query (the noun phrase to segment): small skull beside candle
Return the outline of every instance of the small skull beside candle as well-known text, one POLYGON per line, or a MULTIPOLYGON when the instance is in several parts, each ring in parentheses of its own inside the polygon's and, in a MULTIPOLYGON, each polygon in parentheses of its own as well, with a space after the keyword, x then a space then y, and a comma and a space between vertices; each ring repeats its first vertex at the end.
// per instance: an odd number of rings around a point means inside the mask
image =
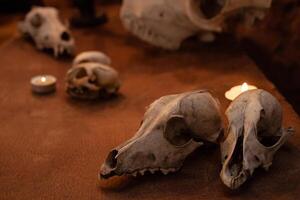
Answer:
POLYGON ((100 52, 94 51, 90 51, 88 52, 84 52, 78 55, 74 60, 72 68, 67 72, 67 84, 66 88, 68 94, 72 97, 80 99, 95 99, 103 97, 109 97, 117 93, 120 86, 120 82, 118 73, 116 70, 109 66, 111 62, 109 57, 104 54, 100 52))

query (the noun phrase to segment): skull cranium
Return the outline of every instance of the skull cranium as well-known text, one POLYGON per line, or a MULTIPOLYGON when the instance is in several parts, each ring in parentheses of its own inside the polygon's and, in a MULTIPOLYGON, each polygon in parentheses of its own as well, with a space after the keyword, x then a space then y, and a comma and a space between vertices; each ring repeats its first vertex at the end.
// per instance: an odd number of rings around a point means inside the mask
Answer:
POLYGON ((109 154, 101 169, 100 177, 107 178, 116 175, 130 174, 135 176, 139 172, 142 176, 147 171, 153 173, 158 170, 164 174, 176 171, 182 166, 183 162, 188 155, 205 142, 215 142, 223 129, 220 114, 218 102, 213 98, 211 94, 205 91, 198 91, 172 95, 164 96, 153 102, 149 107, 145 114, 141 125, 135 136, 123 144, 113 149, 109 154))
POLYGON ((111 62, 109 57, 102 53, 93 51, 91 52, 84 52, 80 54, 74 59, 73 66, 67 73, 67 92, 70 96, 81 99, 95 99, 101 97, 105 97, 110 96, 118 92, 120 86, 120 82, 119 77, 117 71, 106 64, 111 62))
POLYGON ((272 163, 274 155, 287 139, 291 133, 292 129, 284 130, 282 127, 282 110, 278 101, 269 93, 263 90, 253 90, 244 93, 235 99, 231 104, 227 110, 226 113, 229 123, 228 135, 221 147, 223 166, 220 176, 224 184, 230 188, 235 189, 241 186, 253 173, 255 169, 261 166, 267 170, 272 163))
POLYGON ((168 49, 178 49, 183 40, 198 33, 203 34, 202 41, 214 41, 214 32, 223 32, 227 25, 227 20, 232 17, 238 15, 248 21, 252 22, 257 18, 261 19, 265 10, 271 6, 272 0, 149 0, 145 1, 135 0, 124 0, 121 12, 121 18, 125 27, 140 38, 156 46, 168 49))
POLYGON ((108 56, 101 52, 97 51, 85 51, 76 56, 73 62, 73 66, 77 65, 81 63, 90 62, 95 62, 100 63, 106 65, 111 65, 111 60, 108 56))
POLYGON ((34 41, 36 45, 39 50, 48 49, 52 49, 55 56, 60 55, 64 53, 73 54, 74 48, 74 40, 71 34, 69 29, 60 21, 58 11, 56 8, 50 7, 33 7, 30 12, 26 15, 25 20, 19 23, 19 30, 25 35, 29 35, 34 41))

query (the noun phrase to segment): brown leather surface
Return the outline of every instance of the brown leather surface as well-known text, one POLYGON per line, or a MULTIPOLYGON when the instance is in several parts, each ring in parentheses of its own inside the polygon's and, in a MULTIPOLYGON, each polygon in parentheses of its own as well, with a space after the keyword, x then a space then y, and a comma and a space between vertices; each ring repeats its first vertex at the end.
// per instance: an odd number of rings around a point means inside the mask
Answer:
POLYGON ((74 30, 78 52, 86 50, 100 50, 112 57, 113 65, 120 73, 123 84, 119 96, 111 100, 88 102, 71 100, 64 91, 64 76, 70 65, 71 59, 57 60, 45 53, 37 51, 30 43, 18 37, 4 44, 0 49, 0 103, 1 107, 0 118, 0 199, 107 199, 111 200, 128 199, 234 199, 298 199, 300 195, 300 120, 291 107, 248 57, 228 42, 220 43, 214 46, 207 46, 189 43, 177 52, 162 51, 146 45, 125 32, 118 17, 118 8, 110 7, 110 22, 106 26, 90 29, 74 30), (211 90, 220 100, 223 112, 230 102, 224 98, 225 91, 234 86, 245 81, 264 89, 275 95, 283 106, 285 126, 291 126, 296 129, 296 133, 275 157, 273 164, 268 173, 260 170, 240 190, 233 192, 227 189, 220 181, 219 174, 221 168, 219 146, 213 146, 200 149, 188 158, 180 172, 170 175, 150 175, 136 179, 129 185, 121 190, 103 190, 96 184, 100 166, 110 149, 130 138, 135 133, 147 105, 163 95, 205 88, 211 90), (36 96, 31 93, 29 81, 32 76, 46 73, 58 77, 58 87, 56 94, 45 96, 36 96))

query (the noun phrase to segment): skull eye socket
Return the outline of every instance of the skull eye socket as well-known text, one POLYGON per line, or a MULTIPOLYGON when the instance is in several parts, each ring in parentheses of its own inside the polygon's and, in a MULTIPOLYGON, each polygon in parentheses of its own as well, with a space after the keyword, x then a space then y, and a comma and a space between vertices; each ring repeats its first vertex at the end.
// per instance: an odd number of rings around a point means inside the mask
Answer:
MULTIPOLYGON (((266 129, 260 129, 262 128, 258 126, 257 129, 258 127, 257 134, 256 132, 258 142, 260 142, 263 146, 268 147, 270 147, 274 145, 280 140, 281 136, 281 134, 275 135, 268 135, 268 132, 267 134, 266 129)), ((280 133, 281 132, 280 128, 276 133, 280 133)))
MULTIPOLYGON (((257 124, 257 130, 256 135, 259 142, 266 147, 270 147, 274 145, 278 142, 281 137, 281 134, 276 134, 278 135, 271 134, 267 132, 270 132, 268 126, 269 128, 268 124, 265 123, 266 114, 265 110, 262 109, 260 113, 260 119, 258 123, 257 124)), ((276 133, 280 133, 281 129, 279 128, 278 130, 271 130, 271 133, 272 133, 275 131, 276 133)))
POLYGON ((65 41, 69 41, 70 39, 71 38, 69 33, 65 31, 61 33, 61 39, 65 41))
POLYGON ((85 69, 81 67, 82 68, 78 68, 78 70, 76 74, 76 78, 79 79, 87 76, 87 73, 85 69))
POLYGON ((194 7, 196 12, 197 12, 203 17, 207 17, 205 18, 210 19, 216 16, 220 13, 224 6, 225 2, 225 0, 193 0, 194 7))
POLYGON ((34 28, 38 28, 42 25, 43 21, 43 20, 42 16, 38 13, 34 15, 30 20, 31 27, 32 25, 34 28))
POLYGON ((173 116, 173 117, 169 119, 166 125, 164 132, 164 136, 172 145, 177 146, 182 146, 188 143, 192 140, 192 135, 191 137, 190 131, 183 117, 179 116, 173 116))

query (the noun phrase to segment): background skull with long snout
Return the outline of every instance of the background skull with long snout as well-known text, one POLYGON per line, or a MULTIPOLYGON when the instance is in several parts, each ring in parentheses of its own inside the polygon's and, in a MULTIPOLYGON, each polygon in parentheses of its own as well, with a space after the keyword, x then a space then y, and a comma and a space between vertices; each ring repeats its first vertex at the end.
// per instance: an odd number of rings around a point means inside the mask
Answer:
POLYGON ((183 41, 187 38, 194 35, 199 34, 202 41, 207 42, 213 41, 215 37, 213 33, 229 32, 233 23, 227 23, 230 21, 237 21, 237 23, 244 23, 250 25, 254 24, 257 19, 262 19, 267 9, 271 6, 272 0, 149 0, 145 1, 137 0, 124 0, 121 11, 121 18, 125 28, 143 40, 148 42, 153 45, 168 49, 178 49, 183 41))

